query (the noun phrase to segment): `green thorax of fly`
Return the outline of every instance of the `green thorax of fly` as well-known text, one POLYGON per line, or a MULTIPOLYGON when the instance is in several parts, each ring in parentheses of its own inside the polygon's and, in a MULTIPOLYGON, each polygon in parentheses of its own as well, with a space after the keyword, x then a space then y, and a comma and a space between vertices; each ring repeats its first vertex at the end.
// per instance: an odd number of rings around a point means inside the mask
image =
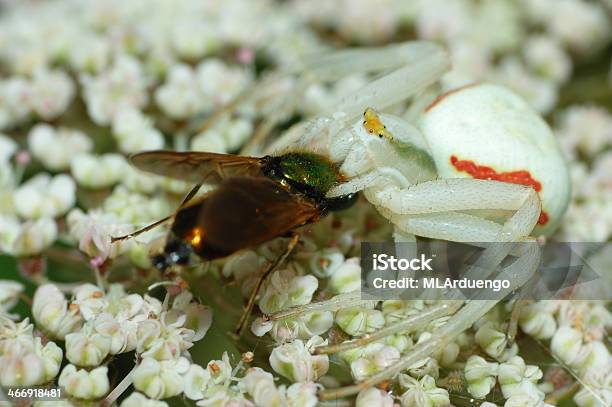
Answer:
POLYGON ((334 186, 343 181, 343 179, 336 166, 327 158, 318 154, 307 152, 290 152, 274 158, 274 167, 273 175, 278 178, 284 181, 297 190, 308 195, 314 195, 323 198, 328 191, 334 186))

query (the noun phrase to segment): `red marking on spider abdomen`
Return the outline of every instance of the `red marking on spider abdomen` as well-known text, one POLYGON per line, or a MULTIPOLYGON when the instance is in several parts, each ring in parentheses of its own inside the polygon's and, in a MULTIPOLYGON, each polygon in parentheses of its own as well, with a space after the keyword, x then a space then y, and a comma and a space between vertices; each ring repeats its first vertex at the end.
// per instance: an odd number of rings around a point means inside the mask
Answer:
MULTIPOLYGON (((498 172, 491 167, 476 164, 474 161, 468 160, 459 160, 456 156, 452 155, 450 159, 451 164, 459 171, 465 172, 477 179, 492 180, 516 184, 530 186, 538 193, 543 189, 541 183, 532 177, 529 171, 523 170, 504 172, 498 172)), ((543 225, 547 223, 549 218, 545 211, 542 211, 538 220, 538 224, 543 225)))

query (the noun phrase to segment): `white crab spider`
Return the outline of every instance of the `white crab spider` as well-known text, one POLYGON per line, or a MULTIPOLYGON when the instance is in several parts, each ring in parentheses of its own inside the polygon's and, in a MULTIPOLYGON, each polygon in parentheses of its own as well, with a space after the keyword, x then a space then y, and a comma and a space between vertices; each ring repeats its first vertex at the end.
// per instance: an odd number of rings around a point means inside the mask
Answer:
MULTIPOLYGON (((444 94, 433 100, 415 101, 410 117, 414 120, 414 126, 401 117, 366 110, 364 119, 357 116, 369 106, 384 109, 423 90, 445 70, 445 62, 433 47, 423 57, 374 82, 337 104, 338 113, 294 128, 272 146, 271 150, 308 149, 325 154, 338 164, 349 180, 329 192, 328 197, 362 190, 367 199, 396 226, 397 239, 413 239, 415 235, 462 242, 497 242, 534 241, 533 235, 547 235, 557 226, 569 202, 570 189, 568 171, 555 138, 545 122, 520 98, 504 88, 485 84, 469 86, 444 94), (418 71, 419 64, 429 67, 430 71, 418 71)), ((346 396, 390 378, 415 362, 424 358, 466 329, 495 305, 496 301, 468 301, 446 324, 433 333, 431 340, 418 345, 391 367, 353 386, 323 391, 320 395, 322 399, 346 396)), ((508 292, 518 287, 530 277, 539 260, 538 251, 526 251, 522 257, 503 271, 514 283, 508 292)), ((497 265, 508 253, 493 246, 483 254, 483 264, 497 265)), ((401 322, 397 326, 384 328, 390 333, 407 329, 401 322)), ((340 58, 337 62, 342 67, 350 61, 340 58)), ((448 304, 448 315, 457 309, 448 304)))

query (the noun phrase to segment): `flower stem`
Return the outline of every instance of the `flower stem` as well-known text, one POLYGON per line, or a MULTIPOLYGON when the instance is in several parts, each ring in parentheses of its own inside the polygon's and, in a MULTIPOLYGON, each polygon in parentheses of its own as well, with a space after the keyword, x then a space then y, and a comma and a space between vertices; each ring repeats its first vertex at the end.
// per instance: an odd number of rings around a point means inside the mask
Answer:
POLYGON ((138 365, 135 365, 132 369, 114 389, 108 395, 100 404, 100 407, 109 407, 114 404, 114 403, 127 389, 132 383, 132 376, 138 365))

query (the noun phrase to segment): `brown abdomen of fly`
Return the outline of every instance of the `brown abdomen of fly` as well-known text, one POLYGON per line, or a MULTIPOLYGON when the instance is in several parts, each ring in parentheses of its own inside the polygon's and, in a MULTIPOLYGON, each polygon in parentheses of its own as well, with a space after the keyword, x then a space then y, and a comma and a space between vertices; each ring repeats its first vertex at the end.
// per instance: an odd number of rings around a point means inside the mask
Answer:
POLYGON ((316 203, 308 198, 290 191, 272 179, 261 177, 233 177, 224 181, 215 191, 193 204, 181 209, 176 215, 172 230, 174 235, 192 245, 195 253, 203 259, 210 260, 227 256, 239 250, 255 246, 285 234, 298 227, 317 219, 319 215, 316 203))

